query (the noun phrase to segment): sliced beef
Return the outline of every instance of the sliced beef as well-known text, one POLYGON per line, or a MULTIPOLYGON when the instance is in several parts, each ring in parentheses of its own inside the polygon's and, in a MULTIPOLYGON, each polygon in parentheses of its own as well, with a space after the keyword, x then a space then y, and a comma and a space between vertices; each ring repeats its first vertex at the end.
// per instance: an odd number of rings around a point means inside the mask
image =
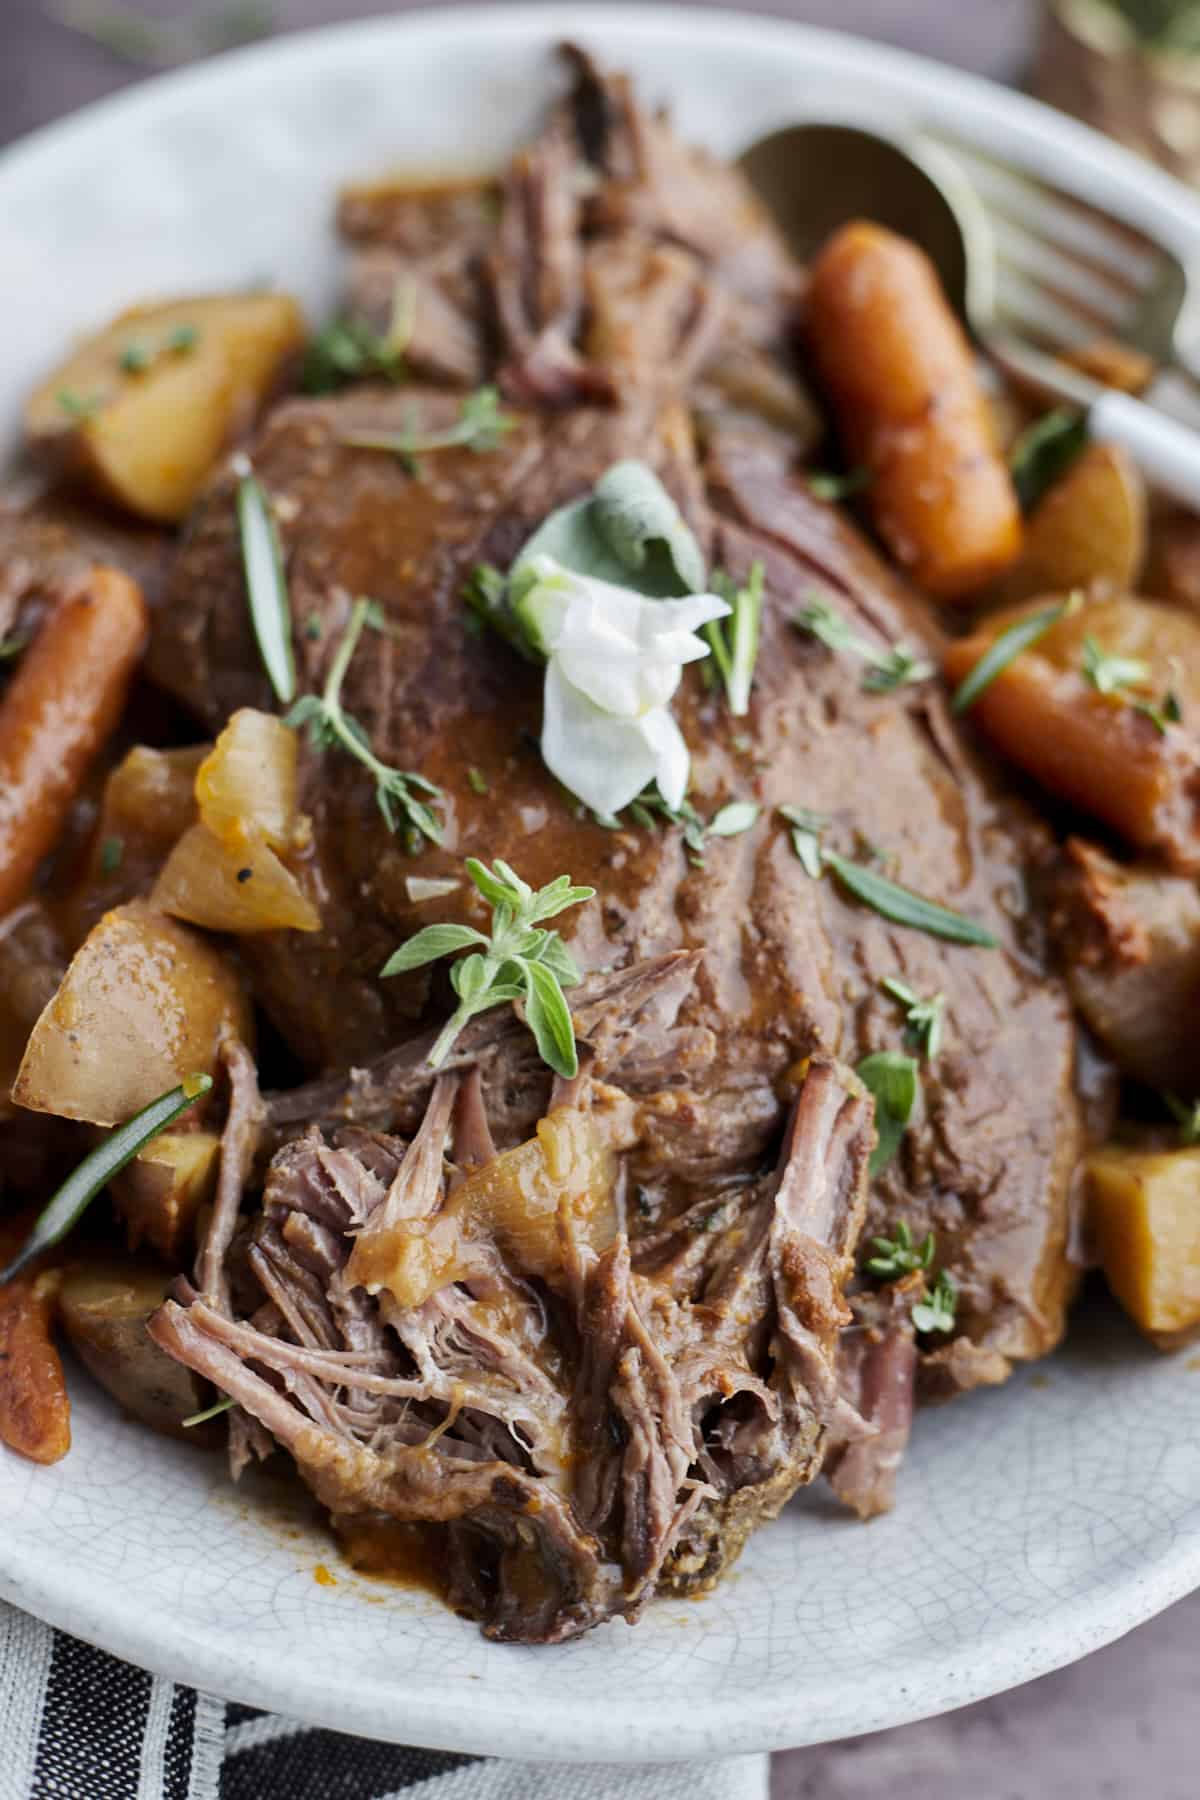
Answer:
MULTIPOLYGON (((776 1171, 746 1186, 709 1240, 690 1295, 637 1268, 624 1230, 599 1246, 584 1232, 565 1191, 560 1205, 561 1269, 532 1278, 518 1250, 475 1233, 473 1272, 407 1307, 385 1286, 371 1299, 355 1279, 364 1248, 434 1225, 453 1194, 455 1169, 443 1159, 469 1076, 440 1074, 412 1142, 353 1133, 330 1140, 314 1127, 274 1157, 247 1258, 260 1290, 238 1318, 225 1305, 229 1235, 219 1204, 202 1256, 207 1294, 184 1285, 150 1325, 157 1343, 235 1398, 243 1415, 291 1453, 303 1477, 335 1515, 420 1522, 443 1530, 452 1599, 501 1640, 554 1643, 616 1613, 633 1618, 657 1587, 688 1591, 716 1580, 753 1529, 817 1472, 827 1438, 854 1425, 836 1385, 837 1334, 849 1316, 842 1298, 862 1220, 872 1129, 870 1101, 853 1076, 817 1058, 798 1092, 776 1171)), ((585 1080, 574 1103, 589 1110, 598 1098, 585 1080)), ((479 1121, 452 1134, 479 1142, 479 1121)), ((233 1161, 245 1127, 230 1125, 233 1161)))
POLYGON ((107 516, 93 507, 84 508, 65 493, 42 493, 26 497, 15 493, 0 499, 0 639, 32 636, 49 604, 62 592, 78 585, 94 565, 101 563, 119 568, 138 581, 152 607, 161 594, 166 570, 168 534, 158 529, 107 516))
POLYGON ((824 1469, 838 1498, 865 1520, 892 1509, 894 1504, 896 1477, 908 1443, 913 1417, 918 1356, 910 1309, 925 1289, 923 1277, 917 1272, 876 1292, 862 1291, 850 1302, 854 1321, 839 1337, 837 1359, 838 1381, 843 1397, 869 1430, 830 1447, 824 1469))

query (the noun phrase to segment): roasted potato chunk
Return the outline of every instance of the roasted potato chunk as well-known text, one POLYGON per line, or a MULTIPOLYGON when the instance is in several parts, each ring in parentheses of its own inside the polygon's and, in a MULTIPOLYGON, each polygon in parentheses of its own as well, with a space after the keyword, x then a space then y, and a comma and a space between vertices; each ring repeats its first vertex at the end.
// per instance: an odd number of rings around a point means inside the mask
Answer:
POLYGON ((1135 588, 1145 559, 1147 542, 1147 498, 1142 475, 1124 450, 1097 442, 1089 446, 1042 498, 1027 521, 1021 557, 1002 582, 1000 597, 1010 603, 1038 595, 1101 587, 1110 594, 1124 594, 1135 588))
POLYGON ((305 320, 296 302, 284 295, 262 294, 188 298, 130 310, 85 342, 35 391, 25 410, 27 441, 82 477, 99 496, 151 520, 172 524, 185 516, 228 440, 249 422, 277 380, 282 366, 305 342, 305 320))
MULTIPOLYGON (((1156 852, 1188 874, 1200 871, 1200 750, 1194 724, 1200 717, 1200 622, 1167 605, 1126 597, 1091 603, 1064 617, 1034 645, 1014 658, 977 698, 968 714, 1003 753, 1059 797, 1103 820, 1137 849, 1156 852), (1137 681, 1103 693, 1088 675, 1090 639, 1096 653, 1142 666, 1137 681), (1177 698, 1183 723, 1172 723, 1162 710, 1168 694, 1177 698), (1157 720, 1145 710, 1157 706, 1157 720)), ((947 677, 956 687, 977 665, 996 637, 1030 608, 990 615, 973 634, 950 645, 944 658, 947 677)))
POLYGON ((58 1296, 59 1315, 68 1340, 90 1374, 129 1415, 163 1434, 195 1440, 195 1428, 185 1429, 182 1421, 205 1408, 206 1390, 199 1377, 162 1351, 146 1334, 146 1322, 167 1295, 173 1277, 149 1263, 116 1258, 90 1260, 65 1272, 58 1296))
POLYGON ((219 1164, 220 1138, 212 1132, 202 1131, 162 1132, 113 1179, 112 1192, 127 1227, 131 1249, 144 1242, 175 1265, 185 1260, 192 1245, 198 1214, 211 1198, 219 1164))
POLYGON ((1109 1147, 1087 1158, 1090 1222, 1107 1282, 1120 1302, 1143 1330, 1153 1335, 1182 1333, 1200 1323, 1200 1146, 1158 1153, 1109 1147))
POLYGON ((252 1027, 248 1004, 233 968, 215 947, 144 902, 138 900, 104 915, 75 956, 57 992, 34 1026, 12 1093, 20 1106, 107 1126, 122 1122, 191 1072, 211 1072, 216 1066, 219 1045, 227 1034, 249 1041, 252 1027))

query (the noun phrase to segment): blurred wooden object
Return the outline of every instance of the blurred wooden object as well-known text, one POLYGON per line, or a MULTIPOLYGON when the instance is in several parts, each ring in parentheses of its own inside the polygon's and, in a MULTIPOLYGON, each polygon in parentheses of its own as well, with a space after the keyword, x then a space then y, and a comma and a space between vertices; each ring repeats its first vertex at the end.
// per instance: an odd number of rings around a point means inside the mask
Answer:
POLYGON ((1107 0, 1043 0, 1041 24, 1033 68, 1032 89, 1040 98, 1076 116, 1149 157, 1189 183, 1200 183, 1200 50, 1160 47, 1139 37, 1130 22, 1107 0))

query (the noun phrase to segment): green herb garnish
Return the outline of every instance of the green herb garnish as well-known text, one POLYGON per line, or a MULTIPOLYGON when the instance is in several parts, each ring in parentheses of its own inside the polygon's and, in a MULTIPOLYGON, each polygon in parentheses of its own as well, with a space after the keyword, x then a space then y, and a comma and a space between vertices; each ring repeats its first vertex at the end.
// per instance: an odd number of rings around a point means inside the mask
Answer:
POLYGON ((191 1428, 205 1423, 231 1409, 237 1403, 230 1397, 226 1397, 202 1411, 185 1418, 181 1422, 183 1428, 191 1428))
POLYGON ((169 354, 180 355, 189 353, 198 345, 200 334, 197 326, 187 323, 182 323, 171 330, 164 342, 164 348, 169 354))
POLYGON ((60 389, 56 395, 57 404, 69 416, 80 421, 86 421, 95 415, 106 403, 103 395, 82 396, 72 389, 60 389))
POLYGON ((819 879, 823 871, 823 862, 821 838, 830 821, 827 817, 804 808, 786 805, 778 808, 779 813, 792 827, 791 835, 793 848, 807 874, 814 879, 819 879))
POLYGON ((894 1239, 876 1235, 871 1241, 876 1254, 865 1262, 865 1266, 868 1272, 883 1280, 892 1280, 914 1271, 930 1268, 935 1254, 935 1237, 930 1231, 918 1246, 914 1243, 910 1227, 903 1219, 896 1226, 894 1239))
POLYGON ((126 373, 140 373, 145 371, 153 360, 153 354, 145 345, 132 341, 123 348, 118 359, 120 368, 126 373))
POLYGON ((386 332, 379 334, 363 321, 346 317, 335 318, 314 337, 307 348, 301 374, 301 386, 311 394, 329 393, 355 379, 376 378, 397 382, 405 375, 405 357, 415 320, 416 286, 411 277, 400 277, 394 286, 390 321, 386 332))
POLYGON ((868 488, 873 480, 872 472, 863 465, 842 474, 824 471, 816 471, 809 474, 807 484, 811 494, 822 501, 838 502, 854 496, 868 488))
POLYGON ((1055 409, 1034 422, 1019 435, 1010 452, 1009 467, 1022 512, 1029 513, 1047 491, 1066 471, 1086 446, 1089 434, 1086 416, 1067 409, 1055 409))
POLYGON ((900 686, 928 679, 935 672, 932 662, 917 656, 904 642, 882 651, 855 632, 846 619, 833 606, 818 596, 792 621, 797 629, 812 635, 833 652, 850 652, 868 665, 862 684, 869 691, 890 691, 900 686))
POLYGON ((927 1300, 914 1305, 911 1311, 911 1318, 917 1331, 947 1333, 954 1327, 958 1296, 956 1286, 948 1271, 943 1269, 939 1274, 927 1300))
POLYGON ((288 705, 295 698, 296 678, 292 636, 292 619, 281 545, 272 507, 247 458, 240 456, 234 463, 239 476, 236 501, 245 583, 253 628, 266 673, 281 704, 288 705))
POLYGON ((468 768, 467 775, 468 784, 477 795, 483 796, 488 794, 490 790, 488 782, 479 769, 473 766, 468 768))
POLYGON ((1020 618, 996 636, 979 660, 957 686, 952 699, 952 712, 961 714, 971 707, 991 684, 1018 656, 1038 642, 1051 628, 1081 604, 1081 597, 1072 595, 1069 599, 1020 618))
POLYGON ((873 1176, 879 1173, 893 1158, 916 1105, 921 1089, 916 1059, 898 1052, 881 1052, 868 1056, 857 1065, 856 1073, 874 1098, 877 1141, 869 1162, 869 1172, 873 1176))
POLYGON ((1136 711, 1148 718, 1161 735, 1165 736, 1170 725, 1182 723, 1182 707, 1176 694, 1168 689, 1161 702, 1145 701, 1138 701, 1134 703, 1136 711))
POLYGON ((411 429, 398 433, 346 432, 338 441, 353 448, 390 452, 405 460, 447 448, 462 447, 481 454, 496 449, 516 420, 501 410, 498 390, 492 386, 483 386, 462 400, 459 419, 451 426, 438 431, 422 431, 415 424, 411 429))
POLYGON ((1089 683, 1101 694, 1124 696, 1128 689, 1144 685, 1149 680, 1150 668, 1144 661, 1106 652, 1094 637, 1088 634, 1083 641, 1082 672, 1089 683))
POLYGON ((895 923, 911 927, 948 941, 990 948, 996 948, 998 941, 990 930, 963 915, 923 897, 877 873, 828 850, 822 850, 822 862, 855 897, 895 923))
POLYGON ((146 1106, 125 1124, 114 1129, 75 1169, 44 1208, 16 1257, 0 1273, 0 1287, 7 1283, 43 1251, 59 1243, 69 1233, 95 1196, 143 1147, 213 1087, 211 1075, 194 1074, 146 1106))
POLYGON ((119 869, 123 858, 124 846, 123 839, 119 836, 108 836, 101 842, 99 857, 99 867, 102 874, 111 875, 119 869))
POLYGON ((1180 1140, 1183 1145, 1188 1146, 1200 1143, 1200 1100, 1185 1102, 1173 1094, 1165 1093, 1162 1098, 1179 1127, 1180 1140))
POLYGON ((728 837, 742 834, 754 825, 762 809, 754 802, 732 802, 719 809, 706 827, 707 836, 728 837))
POLYGON ((491 869, 472 857, 464 864, 472 882, 493 908, 490 936, 465 925, 431 925, 415 935, 390 958, 380 973, 384 978, 413 970, 472 946, 482 946, 452 965, 450 977, 460 1003, 429 1052, 429 1066, 439 1068, 468 1020, 498 1004, 521 1001, 542 1059, 561 1076, 571 1079, 579 1070, 572 1018, 562 989, 578 984, 580 973, 557 932, 539 929, 542 922, 594 897, 594 888, 573 886, 565 874, 536 892, 504 861, 496 859, 491 869))
POLYGON ((944 1023, 945 996, 940 992, 927 1000, 922 999, 910 988, 898 978, 891 977, 882 979, 881 987, 904 1007, 906 1028, 927 1059, 935 1058, 941 1046, 944 1023))
POLYGON ((377 604, 361 597, 354 604, 348 626, 330 666, 322 695, 305 695, 290 709, 285 722, 294 727, 307 726, 311 743, 317 750, 338 746, 365 766, 375 780, 378 805, 389 831, 396 832, 403 821, 414 832, 436 843, 442 842, 442 823, 421 797, 441 799, 441 790, 421 775, 392 769, 375 756, 365 729, 340 704, 343 681, 364 627, 378 614, 377 604))
POLYGON ((747 714, 758 650, 763 599, 763 564, 755 561, 744 586, 738 587, 727 577, 716 573, 713 578, 714 589, 733 609, 727 618, 708 622, 701 629, 723 683, 730 712, 735 718, 747 714))
POLYGON ((17 632, 6 638, 0 638, 0 662, 10 660, 18 656, 28 645, 31 640, 29 633, 17 632))

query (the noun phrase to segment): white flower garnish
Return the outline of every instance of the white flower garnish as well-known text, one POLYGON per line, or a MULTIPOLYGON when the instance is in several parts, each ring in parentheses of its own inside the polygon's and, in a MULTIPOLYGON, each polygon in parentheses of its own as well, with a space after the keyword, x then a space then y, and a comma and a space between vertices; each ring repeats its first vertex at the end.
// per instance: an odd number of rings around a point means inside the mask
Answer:
POLYGON ((701 625, 729 614, 730 605, 712 593, 673 599, 647 599, 632 590, 571 571, 550 556, 534 556, 528 567, 532 580, 515 608, 525 630, 547 659, 541 751, 549 770, 589 807, 603 815, 617 814, 654 779, 667 806, 677 810, 685 797, 690 765, 688 747, 669 708, 679 684, 683 665, 709 655, 709 646, 694 635, 701 625))

